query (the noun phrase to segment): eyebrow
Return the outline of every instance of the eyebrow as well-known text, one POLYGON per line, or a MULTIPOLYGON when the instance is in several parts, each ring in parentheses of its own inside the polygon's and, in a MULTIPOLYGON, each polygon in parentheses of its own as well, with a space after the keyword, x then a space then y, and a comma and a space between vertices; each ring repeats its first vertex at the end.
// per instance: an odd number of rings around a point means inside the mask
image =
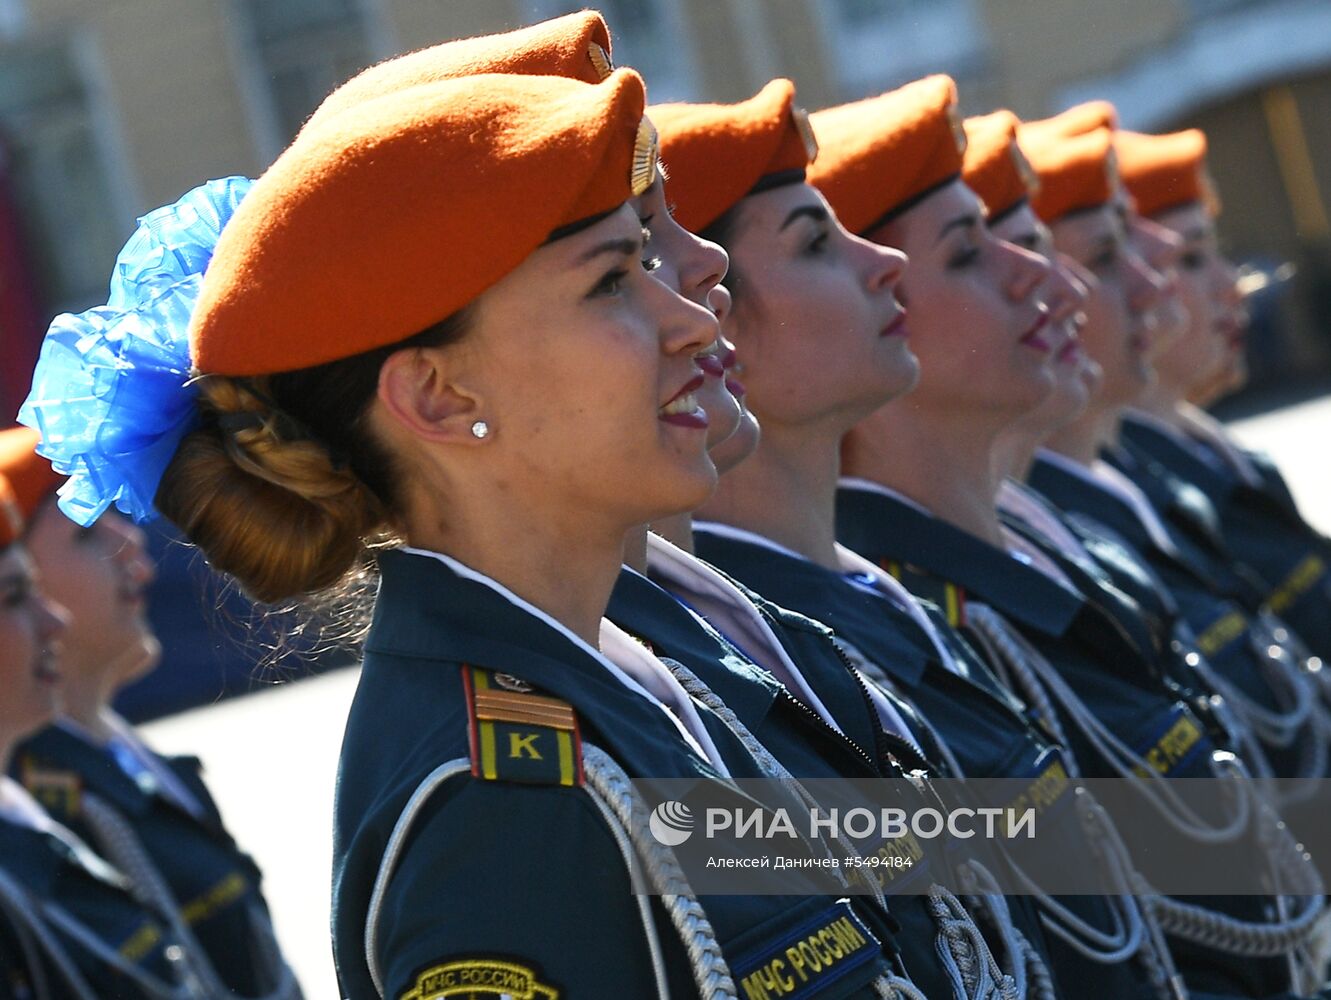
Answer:
POLYGON ((826 208, 820 205, 803 205, 795 208, 790 212, 780 226, 778 232, 782 231, 801 217, 807 217, 817 222, 826 222, 830 217, 829 213, 826 208))
POLYGON ((641 239, 623 238, 618 238, 605 241, 594 246, 579 256, 575 262, 575 266, 581 266, 603 255, 612 254, 619 256, 630 256, 641 252, 643 244, 641 239))
POLYGON ((950 231, 960 228, 973 229, 979 226, 979 219, 977 215, 971 214, 966 214, 952 219, 940 228, 936 241, 941 241, 950 231))
POLYGON ((1207 229, 1200 227, 1186 230, 1182 235, 1185 241, 1196 242, 1205 241, 1209 234, 1207 229))

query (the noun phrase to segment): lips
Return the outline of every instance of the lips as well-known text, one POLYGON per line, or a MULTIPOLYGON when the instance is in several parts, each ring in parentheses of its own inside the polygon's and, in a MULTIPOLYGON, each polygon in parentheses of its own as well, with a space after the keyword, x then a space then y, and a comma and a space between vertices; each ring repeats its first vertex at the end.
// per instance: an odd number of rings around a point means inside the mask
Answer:
POLYGON ((1042 309, 1033 324, 1020 339, 1021 343, 1043 353, 1051 353, 1052 345, 1043 333, 1050 322, 1050 315, 1047 309, 1042 309))
POLYGON ((56 653, 50 649, 41 654, 34 665, 33 674, 38 682, 47 686, 58 686, 63 680, 63 674, 55 667, 56 653))
POLYGON ((661 421, 678 426, 696 429, 706 429, 709 424, 707 415, 699 404, 695 394, 704 383, 704 375, 698 374, 682 387, 672 398, 659 408, 658 417, 661 421))
POLYGON ((880 333, 880 337, 909 336, 909 330, 906 323, 907 319, 907 312, 903 307, 895 317, 880 333))
POLYGON ((701 354, 694 357, 695 364, 702 370, 705 375, 721 378, 725 377, 725 367, 723 361, 716 354, 701 354))
POLYGON ((1070 337, 1057 354, 1056 359, 1059 363, 1068 364, 1079 361, 1084 352, 1079 340, 1074 337, 1070 337))

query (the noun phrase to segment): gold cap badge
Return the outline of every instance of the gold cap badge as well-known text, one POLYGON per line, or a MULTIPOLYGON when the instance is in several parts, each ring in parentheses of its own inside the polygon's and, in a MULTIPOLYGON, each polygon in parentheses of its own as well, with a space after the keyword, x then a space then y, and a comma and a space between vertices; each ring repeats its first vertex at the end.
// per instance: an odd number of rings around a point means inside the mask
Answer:
POLYGON ((658 134, 654 126, 648 118, 644 117, 638 127, 630 178, 631 190, 634 197, 643 194, 655 180, 659 150, 658 134))

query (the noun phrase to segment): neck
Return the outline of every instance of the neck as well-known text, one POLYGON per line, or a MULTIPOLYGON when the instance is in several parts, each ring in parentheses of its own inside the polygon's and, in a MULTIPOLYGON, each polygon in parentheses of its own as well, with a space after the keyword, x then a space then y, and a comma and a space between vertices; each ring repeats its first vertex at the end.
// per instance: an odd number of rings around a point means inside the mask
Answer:
POLYGON ((762 535, 825 567, 838 568, 835 547, 835 495, 840 466, 839 449, 840 429, 794 427, 765 421, 762 440, 754 454, 722 477, 714 497, 697 512, 700 519, 716 521, 762 535))
POLYGON ((91 686, 84 688, 67 685, 62 694, 61 713, 76 723, 100 743, 108 741, 116 732, 109 722, 111 692, 106 692, 91 686))
POLYGON ((1178 426, 1180 422, 1178 408, 1183 398, 1183 393, 1160 378, 1134 403, 1134 408, 1142 411, 1172 426, 1178 426))
POLYGON ((976 430, 974 414, 939 412, 932 408, 905 405, 884 407, 860 424, 846 439, 844 473, 886 486, 925 506, 932 514, 1000 548, 1005 545, 995 499, 1004 474, 995 461, 994 446, 999 432, 976 430))
MULTIPOLYGON (((692 532, 693 524, 693 516, 691 511, 655 521, 650 525, 650 530, 679 548, 691 554, 695 553, 692 532)), ((645 561, 645 537, 644 539, 644 565, 645 561)))
POLYGON ((1117 441, 1122 410, 1118 405, 1089 409, 1085 414, 1052 434, 1046 443, 1047 447, 1088 467, 1096 460, 1103 449, 1112 445, 1117 441))
POLYGON ((489 496, 481 503, 459 503, 448 506, 445 519, 432 518, 408 525, 407 536, 411 546, 447 554, 474 570, 488 576, 560 622, 595 648, 599 645, 600 623, 624 559, 625 527, 577 513, 561 516, 546 508, 532 508, 528 497, 505 493, 501 497, 489 496))
POLYGON ((1036 452, 1048 435, 1048 428, 1039 426, 1029 421, 1023 420, 1016 423, 997 439, 993 448, 993 466, 997 475, 1023 482, 1028 475, 1036 452))

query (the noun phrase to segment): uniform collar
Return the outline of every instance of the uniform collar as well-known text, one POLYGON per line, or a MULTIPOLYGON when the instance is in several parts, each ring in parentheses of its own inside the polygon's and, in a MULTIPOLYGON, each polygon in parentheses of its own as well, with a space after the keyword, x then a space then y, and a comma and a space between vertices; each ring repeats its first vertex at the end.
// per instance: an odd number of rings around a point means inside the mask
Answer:
POLYGON ((1082 595, 1005 552, 885 490, 868 490, 843 484, 837 495, 838 534, 844 544, 875 562, 885 559, 908 564, 965 588, 972 597, 989 605, 1004 616, 1051 635, 1063 635, 1086 602, 1082 595))
POLYGON ((659 656, 678 660, 719 696, 750 729, 766 715, 779 691, 779 685, 768 673, 755 666, 705 621, 648 578, 626 566, 616 583, 606 616, 627 633, 644 642, 659 656))
POLYGON ((665 714, 683 746, 689 746, 702 768, 724 777, 726 768, 713 758, 710 738, 701 740, 651 692, 625 671, 558 621, 491 578, 444 554, 405 548, 379 554, 381 580, 374 618, 365 646, 367 652, 437 663, 464 663, 516 676, 580 709, 596 703, 596 717, 642 731, 654 731, 665 714))
POLYGON ((768 598, 826 624, 901 684, 915 688, 936 653, 931 642, 916 623, 885 597, 850 583, 839 571, 827 569, 762 536, 729 526, 708 522, 694 522, 695 542, 700 556, 763 593, 768 598))

